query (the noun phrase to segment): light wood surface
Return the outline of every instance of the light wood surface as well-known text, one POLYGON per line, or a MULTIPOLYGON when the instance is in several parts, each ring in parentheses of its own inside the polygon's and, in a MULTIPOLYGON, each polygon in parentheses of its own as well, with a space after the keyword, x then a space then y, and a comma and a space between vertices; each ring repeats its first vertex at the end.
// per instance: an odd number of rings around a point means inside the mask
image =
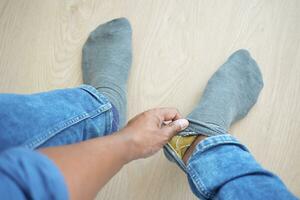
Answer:
MULTIPOLYGON (((28 93, 75 86, 81 83, 81 48, 89 33, 100 24, 117 17, 125 16, 130 20, 133 28, 133 38, 134 58, 129 83, 129 118, 150 107, 165 106, 175 106, 185 115, 192 110, 199 98, 207 81, 212 74, 227 58, 232 52, 240 48, 247 48, 259 64, 263 74, 265 85, 258 102, 246 118, 238 123, 231 129, 232 133, 248 146, 260 163, 280 176, 286 184, 296 195, 300 196, 300 27, 300 0, 267 0, 263 1, 231 0, 226 1, 218 0, 146 0, 142 1, 130 0, 109 0, 105 1, 93 0, 0 0, 0 92, 28 93)), ((185 175, 173 164, 168 162, 161 152, 151 158, 134 162, 123 168, 98 195, 97 199, 118 200, 169 200, 196 199, 190 191, 185 175)))

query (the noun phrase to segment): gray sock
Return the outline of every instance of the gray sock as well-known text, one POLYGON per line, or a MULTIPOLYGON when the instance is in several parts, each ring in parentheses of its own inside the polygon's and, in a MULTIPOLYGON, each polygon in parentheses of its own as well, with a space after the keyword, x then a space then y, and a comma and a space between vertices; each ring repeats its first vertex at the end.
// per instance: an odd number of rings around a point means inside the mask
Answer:
POLYGON ((83 67, 83 79, 84 83, 94 86, 99 91, 108 97, 110 101, 115 107, 118 110, 119 114, 120 127, 122 127, 126 121, 127 93, 127 82, 132 60, 131 27, 127 19, 123 18, 119 18, 108 22, 97 27, 89 36, 83 48, 82 69, 83 67))
POLYGON ((202 97, 196 108, 186 117, 190 122, 189 126, 186 130, 186 134, 194 132, 204 134, 209 136, 226 133, 231 124, 244 117, 255 103, 263 86, 262 76, 257 64, 246 50, 238 50, 230 56, 228 60, 217 70, 208 82, 202 97))

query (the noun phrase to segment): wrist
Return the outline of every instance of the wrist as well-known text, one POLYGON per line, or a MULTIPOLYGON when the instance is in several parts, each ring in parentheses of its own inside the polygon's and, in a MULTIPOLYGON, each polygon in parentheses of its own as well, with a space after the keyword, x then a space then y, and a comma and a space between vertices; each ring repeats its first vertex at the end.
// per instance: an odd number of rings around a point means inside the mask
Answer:
POLYGON ((116 133, 116 135, 119 139, 121 144, 120 143, 121 152, 122 152, 125 164, 126 164, 138 158, 137 154, 136 145, 133 138, 132 134, 129 134, 127 130, 123 129, 116 133))

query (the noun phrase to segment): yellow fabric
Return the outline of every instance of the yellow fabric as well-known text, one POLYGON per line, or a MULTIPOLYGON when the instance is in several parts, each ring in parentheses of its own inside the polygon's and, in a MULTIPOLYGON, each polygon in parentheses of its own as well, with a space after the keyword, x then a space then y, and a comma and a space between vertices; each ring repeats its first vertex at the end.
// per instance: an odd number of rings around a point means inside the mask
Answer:
POLYGON ((168 143, 168 144, 176 153, 178 157, 182 159, 186 151, 190 146, 196 138, 198 136, 181 136, 177 135, 173 137, 172 138, 168 143))

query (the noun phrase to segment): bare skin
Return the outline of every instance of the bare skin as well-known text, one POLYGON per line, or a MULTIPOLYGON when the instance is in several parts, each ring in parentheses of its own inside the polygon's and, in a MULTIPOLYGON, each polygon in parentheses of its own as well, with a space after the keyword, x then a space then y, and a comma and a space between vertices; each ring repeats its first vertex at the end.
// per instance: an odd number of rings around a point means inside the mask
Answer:
POLYGON ((45 148, 38 150, 54 161, 64 176, 69 193, 71 199, 93 199, 101 188, 127 163, 134 160, 148 157, 159 151, 169 140, 173 136, 188 126, 188 121, 182 118, 177 110, 172 108, 164 108, 160 109, 154 109, 141 113, 128 122, 127 126, 121 130, 109 136, 93 139, 75 144, 56 147, 45 148), (167 125, 162 125, 167 121, 173 121, 167 125))
POLYGON ((204 135, 199 135, 193 142, 192 144, 185 153, 183 157, 183 159, 182 159, 185 164, 186 166, 190 157, 193 153, 198 143, 205 139, 206 138, 208 137, 204 135))

